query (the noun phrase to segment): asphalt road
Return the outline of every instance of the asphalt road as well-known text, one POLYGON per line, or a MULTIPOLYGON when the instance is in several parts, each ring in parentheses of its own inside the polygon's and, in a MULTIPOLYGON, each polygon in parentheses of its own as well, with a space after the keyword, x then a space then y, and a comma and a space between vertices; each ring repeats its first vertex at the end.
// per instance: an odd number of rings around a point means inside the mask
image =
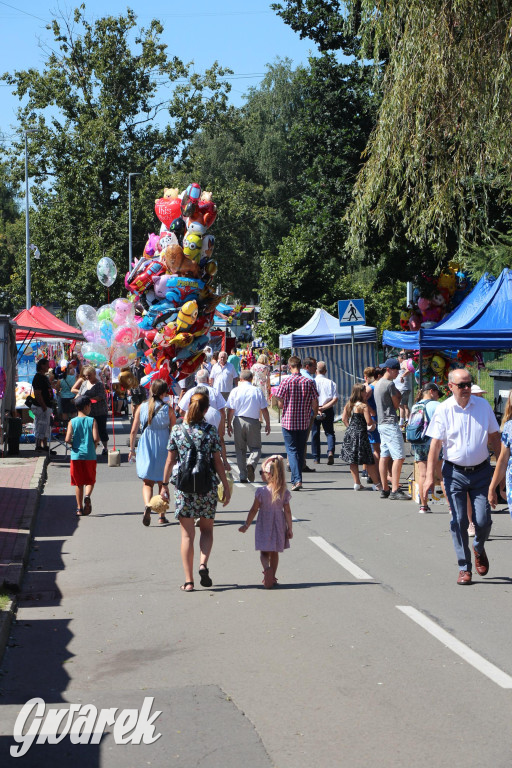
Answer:
MULTIPOLYGON (((142 496, 134 465, 110 468, 100 463, 92 516, 77 522, 67 462, 52 463, 42 502, 30 565, 20 597, 20 607, 0 676, 0 765, 8 765, 14 723, 22 704, 39 695, 49 704, 80 703, 99 707, 140 708, 145 697, 153 697, 161 739, 150 745, 116 745, 109 728, 99 745, 37 744, 15 763, 24 766, 121 767, 138 766, 322 768, 415 768, 427 764, 436 768, 511 768, 512 655, 510 651, 510 614, 512 583, 512 524, 506 508, 498 508, 488 548, 490 575, 465 588, 456 585, 457 572, 446 505, 436 505, 432 515, 419 515, 415 503, 381 500, 374 491, 354 492, 348 469, 337 460, 333 467, 322 463, 314 475, 305 476, 305 491, 293 494, 294 538, 279 563, 279 589, 264 591, 258 553, 254 551, 254 526, 245 536, 238 532, 253 499, 254 485, 236 485, 231 505, 218 513, 210 571, 215 586, 184 595, 178 588, 183 581, 178 525, 142 527, 142 496)), ((284 451, 279 426, 274 424, 263 453, 284 451)))

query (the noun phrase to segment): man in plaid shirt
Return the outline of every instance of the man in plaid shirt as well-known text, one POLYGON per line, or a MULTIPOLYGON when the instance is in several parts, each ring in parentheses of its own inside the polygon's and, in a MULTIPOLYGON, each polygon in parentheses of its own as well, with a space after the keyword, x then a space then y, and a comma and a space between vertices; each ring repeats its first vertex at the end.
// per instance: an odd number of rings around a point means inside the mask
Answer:
POLYGON ((293 355, 288 362, 291 374, 279 387, 276 394, 279 408, 283 411, 281 425, 291 471, 292 491, 299 491, 302 487, 302 467, 312 412, 316 416, 318 412, 318 395, 314 381, 305 377, 300 374, 301 360, 293 355))

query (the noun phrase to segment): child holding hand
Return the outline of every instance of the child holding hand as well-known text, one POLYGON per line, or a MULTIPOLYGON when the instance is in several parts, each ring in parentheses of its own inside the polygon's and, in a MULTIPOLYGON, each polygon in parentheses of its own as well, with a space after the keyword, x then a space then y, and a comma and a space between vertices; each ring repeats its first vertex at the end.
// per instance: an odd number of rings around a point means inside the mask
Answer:
POLYGON ((70 465, 71 485, 75 486, 77 505, 77 516, 89 515, 93 509, 90 497, 96 481, 96 446, 100 443, 97 421, 89 415, 91 410, 91 400, 85 396, 78 396, 75 400, 75 406, 79 415, 69 421, 65 441, 71 445, 71 460, 70 465))
POLYGON ((291 493, 287 490, 284 460, 280 455, 273 455, 264 461, 260 472, 263 481, 267 483, 267 487, 261 487, 256 490, 254 502, 249 512, 246 523, 238 529, 241 533, 245 533, 250 526, 253 519, 258 515, 256 524, 255 537, 255 549, 260 551, 260 557, 263 568, 263 584, 268 590, 277 584, 276 573, 279 561, 279 553, 290 546, 289 539, 293 537, 290 503, 291 493))

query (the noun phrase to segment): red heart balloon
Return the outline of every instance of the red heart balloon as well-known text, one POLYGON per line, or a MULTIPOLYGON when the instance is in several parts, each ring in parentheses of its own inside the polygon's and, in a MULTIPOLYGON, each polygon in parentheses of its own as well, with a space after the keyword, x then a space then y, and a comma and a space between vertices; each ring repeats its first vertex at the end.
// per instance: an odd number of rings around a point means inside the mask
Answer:
POLYGON ((159 220, 167 227, 177 218, 181 216, 181 200, 178 198, 161 198, 155 201, 155 212, 159 220))

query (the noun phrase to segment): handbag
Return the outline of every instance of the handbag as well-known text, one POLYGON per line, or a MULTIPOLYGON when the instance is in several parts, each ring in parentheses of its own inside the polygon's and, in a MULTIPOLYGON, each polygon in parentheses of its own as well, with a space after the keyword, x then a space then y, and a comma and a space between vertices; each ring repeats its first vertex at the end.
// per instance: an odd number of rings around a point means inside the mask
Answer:
POLYGON ((25 404, 29 409, 33 407, 35 405, 37 405, 37 401, 30 395, 25 399, 25 404))

